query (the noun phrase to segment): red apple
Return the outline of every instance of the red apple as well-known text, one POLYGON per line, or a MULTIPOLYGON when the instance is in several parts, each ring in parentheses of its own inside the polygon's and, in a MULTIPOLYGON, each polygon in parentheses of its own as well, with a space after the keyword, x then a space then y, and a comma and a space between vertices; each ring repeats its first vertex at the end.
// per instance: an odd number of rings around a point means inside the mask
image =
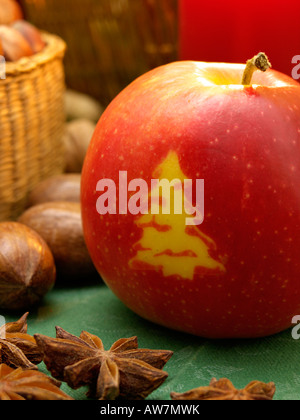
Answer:
MULTIPOLYGON (((190 62, 176 62, 153 70, 137 79, 114 99, 99 121, 88 151, 82 175, 82 213, 86 243, 98 271, 111 290, 132 310, 146 319, 173 329, 211 338, 258 337, 274 334, 291 327, 293 316, 300 312, 300 85, 289 77, 273 70, 255 73, 251 85, 243 86, 241 82, 245 66, 241 64, 190 62), (187 225, 187 214, 175 214, 173 205, 169 214, 142 214, 133 214, 130 208, 138 207, 138 181, 128 184, 133 180, 143 179, 150 187, 151 179, 177 179, 204 180, 204 220, 202 224, 187 225), (110 207, 107 214, 102 210, 105 205, 110 207), (131 190, 126 199, 127 184, 131 190), (115 183, 116 203, 113 197, 115 183)), ((145 205, 146 191, 140 192, 141 202, 145 205)))

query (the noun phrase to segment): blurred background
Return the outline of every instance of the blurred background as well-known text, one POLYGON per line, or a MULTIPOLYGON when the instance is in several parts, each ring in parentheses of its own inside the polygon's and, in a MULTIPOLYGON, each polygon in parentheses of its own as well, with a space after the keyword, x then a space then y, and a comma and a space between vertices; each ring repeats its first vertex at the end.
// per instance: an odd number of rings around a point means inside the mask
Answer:
POLYGON ((30 193, 38 183, 48 177, 65 172, 80 173, 88 146, 97 123, 104 109, 122 89, 139 76, 153 68, 176 60, 189 60, 244 63, 262 50, 268 55, 274 69, 290 75, 297 62, 292 63, 292 58, 300 54, 300 0, 276 1, 271 0, 244 2, 216 0, 212 2, 201 0, 0 0, 0 54, 6 58, 6 80, 0 80, 0 128, 1 132, 0 153, 0 220, 17 217, 24 207, 30 193))
POLYGON ((123 88, 138 76, 151 68, 178 59, 208 61, 245 62, 260 51, 266 52, 272 62, 274 68, 290 75, 293 67, 291 60, 293 56, 300 53, 300 4, 299 0, 279 1, 275 2, 271 0, 244 2, 216 0, 212 2, 199 0, 20 0, 26 19, 35 24, 39 28, 61 36, 66 42, 68 47, 65 59, 65 67, 68 87, 91 95, 97 99, 105 106, 123 88))
POLYGON ((131 81, 148 70, 159 65, 176 60, 178 56, 178 0, 20 0, 26 19, 32 22, 39 28, 61 36, 67 43, 67 50, 65 60, 65 68, 68 87, 90 95, 99 100, 104 106, 131 81))
POLYGON ((300 4, 299 0, 276 1, 270 0, 254 0, 247 2, 231 0, 223 1, 217 0, 213 2, 198 0, 179 0, 180 42, 180 59, 194 59, 206 61, 218 61, 243 63, 261 51, 267 53, 274 68, 291 76, 293 66, 292 57, 300 53, 300 4))

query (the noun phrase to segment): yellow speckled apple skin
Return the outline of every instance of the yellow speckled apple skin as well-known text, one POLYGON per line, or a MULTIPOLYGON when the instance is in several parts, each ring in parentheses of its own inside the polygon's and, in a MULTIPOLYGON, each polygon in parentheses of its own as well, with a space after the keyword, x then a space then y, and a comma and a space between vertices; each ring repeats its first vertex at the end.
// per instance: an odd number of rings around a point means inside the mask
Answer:
MULTIPOLYGON (((300 85, 292 79, 273 70, 255 74, 251 86, 240 85, 245 66, 240 64, 177 62, 156 69, 138 78, 114 99, 99 121, 86 157, 82 175, 82 215, 86 242, 95 266, 108 286, 127 306, 142 317, 170 328, 210 338, 259 337, 274 334, 290 327, 294 315, 300 315, 300 85), (127 171, 128 180, 143 179, 150 185, 153 178, 204 179, 204 222, 200 225, 186 226, 184 222, 186 215, 168 214, 98 214, 96 206, 100 193, 95 189, 100 179, 112 179, 117 187, 117 209, 119 204, 119 171, 127 171)), ((127 194, 129 200, 133 192, 127 194)))

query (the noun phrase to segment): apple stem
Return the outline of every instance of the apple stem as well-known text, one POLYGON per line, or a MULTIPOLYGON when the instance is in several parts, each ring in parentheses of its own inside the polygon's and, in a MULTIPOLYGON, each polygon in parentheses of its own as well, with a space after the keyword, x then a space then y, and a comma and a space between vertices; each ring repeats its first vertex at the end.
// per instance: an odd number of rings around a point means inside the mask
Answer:
POLYGON ((252 77, 254 72, 257 70, 259 70, 263 72, 267 71, 268 69, 272 67, 270 63, 266 54, 261 52, 255 56, 250 60, 247 61, 246 67, 243 75, 242 84, 243 85, 247 86, 251 84, 252 77))

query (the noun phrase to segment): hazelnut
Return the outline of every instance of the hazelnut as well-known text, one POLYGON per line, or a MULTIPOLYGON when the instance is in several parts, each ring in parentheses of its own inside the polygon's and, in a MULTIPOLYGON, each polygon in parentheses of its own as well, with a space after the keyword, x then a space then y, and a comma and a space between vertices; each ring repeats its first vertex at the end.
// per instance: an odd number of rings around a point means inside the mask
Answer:
POLYGON ((63 140, 65 148, 65 156, 66 166, 65 171, 69 173, 81 173, 84 161, 88 148, 96 127, 95 123, 89 120, 85 119, 78 119, 66 124, 65 134, 64 132, 63 140))
POLYGON ((20 5, 14 0, 0 0, 0 24, 3 25, 8 25, 15 21, 16 20, 21 19, 23 18, 23 14, 20 5))
POLYGON ((31 306, 39 302, 42 298, 54 286, 56 275, 56 271, 53 256, 49 248, 45 242, 36 232, 24 225, 14 222, 4 222, 0 224, 0 308, 11 310, 26 310, 31 306))
POLYGON ((2 25, 0 27, 0 40, 1 40, 5 58, 9 61, 16 61, 24 57, 33 55, 33 51, 26 39, 15 29, 11 27, 2 25))
POLYGON ((83 232, 80 203, 62 202, 53 202, 36 205, 30 208, 22 214, 18 221, 24 224, 35 230, 47 243, 53 254, 57 271, 57 282, 74 285, 74 283, 85 283, 95 279, 99 279, 99 276, 93 264, 86 245, 83 232))
POLYGON ((45 42, 43 40, 40 32, 35 26, 24 20, 18 20, 12 24, 12 27, 18 31, 27 41, 35 54, 39 52, 42 51, 45 46, 45 42))
POLYGON ((80 202, 80 194, 81 174, 62 174, 60 175, 56 175, 46 179, 38 184, 29 195, 27 205, 27 207, 31 207, 42 203, 63 201, 66 202, 80 202))
POLYGON ((97 100, 86 94, 69 89, 67 89, 65 96, 65 107, 66 115, 68 120, 87 119, 96 123, 97 123, 100 117, 103 112, 103 108, 101 104, 97 100))

